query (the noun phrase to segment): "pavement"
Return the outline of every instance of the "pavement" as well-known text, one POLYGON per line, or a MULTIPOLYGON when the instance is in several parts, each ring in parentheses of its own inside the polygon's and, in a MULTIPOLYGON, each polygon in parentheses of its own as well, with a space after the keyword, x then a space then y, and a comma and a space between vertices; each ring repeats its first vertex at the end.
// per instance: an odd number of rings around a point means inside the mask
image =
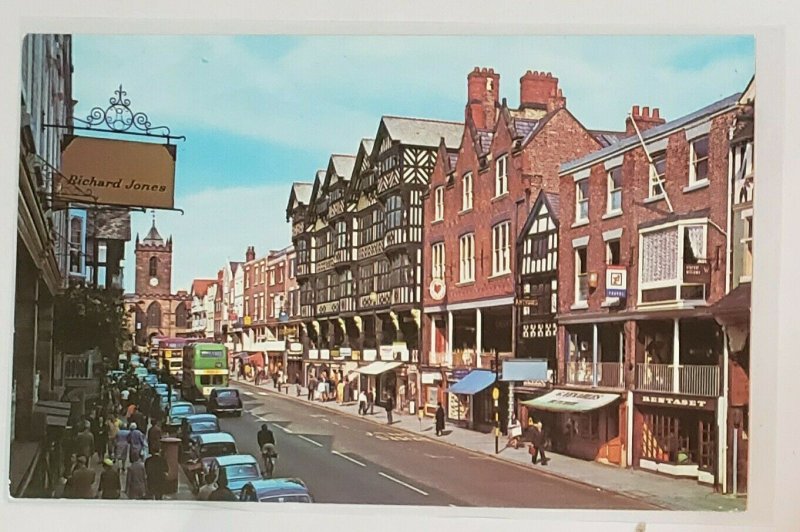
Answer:
POLYGON ((551 475, 519 463, 498 460, 491 456, 419 434, 413 434, 401 428, 402 422, 389 426, 372 417, 360 417, 348 411, 329 408, 263 389, 241 386, 244 412, 241 417, 220 416, 220 428, 234 437, 239 453, 261 457, 256 435, 262 424, 267 423, 275 436, 278 457, 274 473, 276 477, 297 477, 305 482, 314 498, 318 503, 516 508, 656 510, 660 508, 647 502, 551 475))
MULTIPOLYGON (((392 429, 490 457, 496 463, 508 463, 535 470, 544 475, 569 481, 599 490, 632 498, 663 509, 691 511, 744 511, 746 507, 746 498, 716 493, 709 487, 687 479, 679 479, 630 468, 622 468, 548 452, 548 466, 532 465, 526 448, 516 449, 504 447, 506 438, 501 436, 499 454, 495 454, 495 441, 493 435, 448 425, 442 438, 435 436, 432 418, 425 418, 421 421, 415 416, 394 412, 392 429)), ((334 401, 324 402, 308 400, 305 387, 298 398, 295 385, 289 385, 288 392, 276 390, 270 382, 257 386, 250 382, 232 379, 232 383, 240 385, 247 396, 249 389, 250 397, 276 395, 300 403, 310 403, 318 407, 356 418, 369 423, 386 427, 386 412, 376 407, 374 415, 359 416, 356 402, 341 405, 334 401)))

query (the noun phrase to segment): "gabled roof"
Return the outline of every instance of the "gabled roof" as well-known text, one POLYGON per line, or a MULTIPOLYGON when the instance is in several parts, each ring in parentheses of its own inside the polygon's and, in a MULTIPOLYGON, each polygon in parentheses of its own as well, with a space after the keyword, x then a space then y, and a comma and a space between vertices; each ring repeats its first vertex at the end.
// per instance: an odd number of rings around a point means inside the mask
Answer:
POLYGON ((354 155, 347 155, 335 154, 330 157, 328 168, 325 175, 325 179, 323 188, 326 190, 341 180, 344 182, 349 182, 351 178, 356 159, 354 155))
POLYGON ((205 297, 210 286, 218 281, 215 279, 195 279, 192 284, 191 289, 191 293, 200 297, 205 297))
POLYGON ((459 147, 464 126, 463 122, 442 121, 438 120, 404 117, 384 116, 381 121, 391 139, 407 145, 426 146, 434 148, 438 146, 441 138, 445 138, 445 143, 448 149, 455 149, 459 147))
POLYGON ((308 206, 313 187, 313 183, 301 182, 295 182, 292 186, 286 211, 286 220, 290 221, 293 210, 298 206, 308 206))
POLYGON ((235 274, 238 269, 244 264, 243 262, 235 261, 230 261, 229 264, 232 274, 235 274))
POLYGON ((558 194, 540 190, 538 195, 526 218, 525 222, 517 236, 517 242, 522 243, 529 232, 533 223, 537 218, 542 206, 545 205, 550 216, 557 228, 559 221, 559 213, 560 203, 558 194))
MULTIPOLYGON (((679 130, 687 125, 732 108, 738 101, 742 93, 736 93, 687 115, 661 125, 653 127, 642 132, 642 138, 646 141, 668 136, 673 132, 679 130)), ((637 135, 633 135, 585 156, 562 164, 559 171, 561 175, 567 174, 577 169, 606 159, 612 156, 633 149, 641 143, 637 135)))

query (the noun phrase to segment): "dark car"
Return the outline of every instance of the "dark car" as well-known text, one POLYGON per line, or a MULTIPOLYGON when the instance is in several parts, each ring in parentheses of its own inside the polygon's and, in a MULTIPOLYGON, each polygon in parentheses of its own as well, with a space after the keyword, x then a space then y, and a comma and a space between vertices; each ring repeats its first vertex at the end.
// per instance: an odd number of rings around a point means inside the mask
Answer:
POLYGON ((182 449, 186 454, 189 450, 189 445, 193 437, 199 434, 203 434, 220 432, 220 427, 218 419, 214 414, 194 414, 184 417, 181 421, 181 427, 179 433, 182 443, 182 449))
POLYGON ((300 479, 290 478, 281 478, 279 479, 266 479, 251 481, 244 485, 239 495, 239 500, 243 502, 278 502, 313 503, 313 498, 306 486, 300 479))
POLYGON ((234 388, 214 388, 210 393, 207 404, 207 411, 218 414, 231 412, 238 416, 242 416, 242 401, 238 390, 234 388))

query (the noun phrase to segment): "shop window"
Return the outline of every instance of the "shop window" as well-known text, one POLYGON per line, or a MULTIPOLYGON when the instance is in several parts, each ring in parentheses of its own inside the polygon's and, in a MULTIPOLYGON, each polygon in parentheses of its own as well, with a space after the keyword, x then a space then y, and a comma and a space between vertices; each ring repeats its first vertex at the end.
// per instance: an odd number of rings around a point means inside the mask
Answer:
POLYGON ((655 412, 645 412, 641 446, 642 458, 656 461, 681 465, 697 464, 701 469, 712 471, 714 467, 715 455, 715 436, 712 416, 704 413, 689 413, 679 416, 672 415, 655 412))
POLYGON ((599 414, 597 411, 588 413, 570 416, 568 421, 572 426, 572 431, 574 435, 580 438, 592 440, 599 439, 599 414))

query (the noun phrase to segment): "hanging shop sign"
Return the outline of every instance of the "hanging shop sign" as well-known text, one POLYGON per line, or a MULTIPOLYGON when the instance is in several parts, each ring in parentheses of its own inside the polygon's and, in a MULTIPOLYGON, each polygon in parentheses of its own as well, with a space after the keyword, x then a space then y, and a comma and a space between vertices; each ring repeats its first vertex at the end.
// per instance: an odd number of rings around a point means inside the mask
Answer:
POLYGON ((684 264, 683 279, 684 283, 691 283, 706 284, 710 283, 711 277, 711 265, 706 262, 704 263, 688 264, 684 264))
POLYGON ((56 199, 66 201, 135 207, 172 209, 174 205, 174 184, 177 147, 175 145, 78 136, 66 136, 62 153, 60 174, 56 180, 56 199))
POLYGON ((366 361, 375 361, 377 357, 377 350, 373 349, 364 349, 363 352, 363 360, 366 361))
POLYGON ((429 291, 431 298, 437 301, 443 300, 446 294, 446 287, 445 283, 443 279, 433 279, 429 286, 429 291))
POLYGON ((302 343, 296 342, 291 342, 289 346, 289 353, 295 354, 297 353, 301 353, 303 352, 303 348, 302 343))
POLYGON ((339 350, 339 358, 351 358, 353 352, 351 347, 341 347, 339 350))
POLYGON ((627 269, 623 266, 607 266, 606 273, 606 298, 625 298, 627 290, 627 269))
POLYGON ((310 349, 308 352, 308 358, 311 359, 319 359, 319 351, 316 349, 310 349))
POLYGON ((389 361, 394 360, 394 347, 390 345, 389 346, 385 346, 381 345, 379 349, 380 356, 380 360, 384 360, 389 361))

